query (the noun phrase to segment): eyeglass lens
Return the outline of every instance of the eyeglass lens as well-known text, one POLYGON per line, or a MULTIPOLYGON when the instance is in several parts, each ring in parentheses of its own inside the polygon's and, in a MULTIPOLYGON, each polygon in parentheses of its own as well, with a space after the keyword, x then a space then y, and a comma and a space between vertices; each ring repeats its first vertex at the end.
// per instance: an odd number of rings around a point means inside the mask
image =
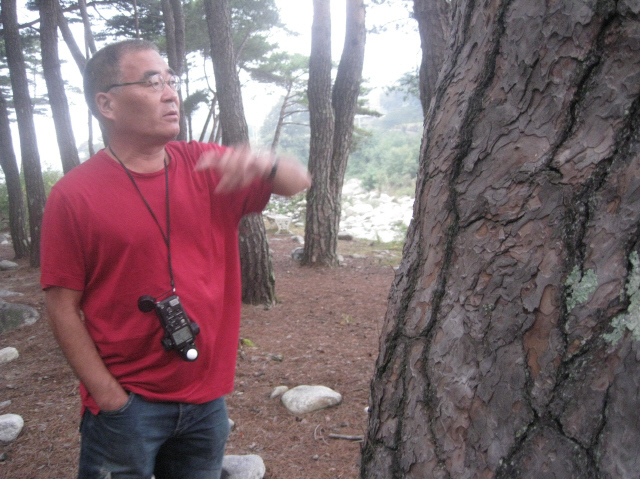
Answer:
POLYGON ((161 74, 156 74, 148 78, 149 82, 154 90, 158 91, 163 90, 166 84, 174 90, 180 89, 181 81, 179 77, 175 75, 171 75, 167 81, 161 74))

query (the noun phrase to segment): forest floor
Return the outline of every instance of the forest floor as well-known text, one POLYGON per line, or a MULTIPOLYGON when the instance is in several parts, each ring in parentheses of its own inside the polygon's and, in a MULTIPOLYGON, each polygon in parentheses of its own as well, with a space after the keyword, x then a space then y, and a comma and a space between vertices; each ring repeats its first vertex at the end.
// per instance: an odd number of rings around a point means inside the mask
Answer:
MULTIPOLYGON (((364 241, 339 241, 338 251, 345 257, 345 265, 335 268, 305 268, 292 260, 291 251, 298 246, 289 235, 270 235, 279 304, 270 309, 245 305, 242 310, 241 343, 238 354, 235 390, 227 399, 229 415, 236 425, 228 441, 226 455, 258 454, 266 465, 266 479, 349 479, 358 477, 361 442, 330 438, 330 434, 349 436, 365 436, 369 387, 378 350, 378 341, 394 271, 401 258, 401 249, 364 241), (278 399, 270 399, 271 391, 280 384, 291 388, 302 384, 327 386, 340 393, 344 399, 339 406, 300 416, 291 415, 278 399)), ((22 293, 5 300, 33 306, 41 313, 40 321, 0 335, 0 348, 15 347, 21 356, 16 360, 0 366, 0 403, 10 400, 11 404, 0 409, 0 414, 19 414, 25 421, 24 429, 16 441, 0 446, 0 477, 8 479, 72 478, 76 476, 80 437, 78 431, 80 408, 77 382, 53 338, 44 313, 44 297, 39 286, 39 269, 29 268, 27 260, 19 260, 19 270, 0 272, 0 288, 22 293)), ((1 246, 0 259, 13 259, 11 247, 1 246)))

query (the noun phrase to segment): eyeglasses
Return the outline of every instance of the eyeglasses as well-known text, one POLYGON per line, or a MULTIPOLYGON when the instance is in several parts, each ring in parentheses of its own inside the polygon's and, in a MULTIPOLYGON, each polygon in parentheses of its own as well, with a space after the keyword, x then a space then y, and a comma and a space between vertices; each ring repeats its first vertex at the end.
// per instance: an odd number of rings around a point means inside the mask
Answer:
POLYGON ((156 91, 162 91, 166 84, 175 91, 179 90, 181 85, 181 79, 176 75, 171 75, 167 81, 161 74, 157 73, 148 77, 146 80, 134 82, 118 83, 110 85, 104 92, 106 93, 111 89, 116 87, 141 84, 150 87, 156 91))

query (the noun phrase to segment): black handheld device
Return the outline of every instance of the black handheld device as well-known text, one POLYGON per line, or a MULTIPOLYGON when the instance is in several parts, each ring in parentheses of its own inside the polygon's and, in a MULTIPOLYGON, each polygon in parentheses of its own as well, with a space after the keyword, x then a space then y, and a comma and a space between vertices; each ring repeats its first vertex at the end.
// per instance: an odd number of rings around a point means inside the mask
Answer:
POLYGON ((199 326, 194 322, 189 319, 182 305, 178 296, 172 295, 160 301, 156 301, 153 297, 145 295, 140 297, 138 301, 138 308, 143 312, 148 312, 155 311, 165 332, 161 342, 166 351, 176 350, 184 360, 191 361, 195 361, 198 356, 198 351, 195 344, 195 338, 200 332, 199 326))

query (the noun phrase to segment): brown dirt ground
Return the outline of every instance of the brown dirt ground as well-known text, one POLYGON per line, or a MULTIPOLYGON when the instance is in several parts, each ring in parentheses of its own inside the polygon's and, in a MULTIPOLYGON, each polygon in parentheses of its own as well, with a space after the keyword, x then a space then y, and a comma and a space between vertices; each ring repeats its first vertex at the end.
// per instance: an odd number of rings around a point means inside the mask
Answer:
MULTIPOLYGON (((247 340, 239 349, 235 392, 226 398, 230 416, 236 425, 227 444, 227 455, 259 454, 266 464, 266 479, 314 479, 357 478, 359 470, 360 442, 329 438, 330 434, 363 436, 366 428, 369 385, 377 355, 379 334, 395 265, 399 262, 401 252, 384 250, 385 246, 359 241, 340 241, 338 251, 345 256, 345 266, 331 269, 301 267, 291 259, 290 253, 297 246, 289 235, 270 235, 279 304, 268 310, 263 307, 243 306, 241 336, 247 340), (271 391, 278 385, 292 386, 321 384, 338 391, 344 397, 341 405, 298 417, 288 412, 278 399, 269 399, 271 391)), ((71 478, 76 476, 79 445, 78 423, 80 406, 77 383, 53 338, 43 311, 43 295, 39 287, 39 269, 28 268, 28 260, 19 260, 20 270, 0 272, 0 287, 24 294, 5 299, 35 307, 43 315, 39 321, 0 336, 0 349, 11 346, 18 349, 20 356, 16 361, 0 366, 0 402, 11 400, 10 405, 0 409, 0 414, 16 413, 26 421, 21 435, 12 444, 0 445, 0 477, 8 479, 71 478)), ((12 249, 3 245, 0 249, 0 259, 13 259, 12 249)))

